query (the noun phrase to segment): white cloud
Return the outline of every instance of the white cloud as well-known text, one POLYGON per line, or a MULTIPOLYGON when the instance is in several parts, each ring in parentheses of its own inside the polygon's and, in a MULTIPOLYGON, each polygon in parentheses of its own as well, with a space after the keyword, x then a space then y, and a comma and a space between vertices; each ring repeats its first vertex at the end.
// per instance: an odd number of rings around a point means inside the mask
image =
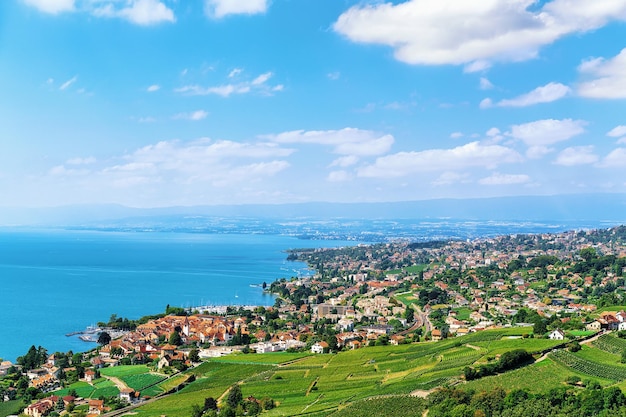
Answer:
POLYGON ((599 166, 607 168, 616 167, 626 167, 626 148, 617 148, 610 152, 601 162, 599 166))
POLYGON ((472 73, 477 72, 484 71, 490 68, 491 67, 491 63, 487 61, 483 60, 477 60, 465 65, 464 70, 465 73, 472 73))
POLYGON ((393 48, 397 60, 412 64, 440 65, 445 64, 468 64, 464 70, 468 72, 483 70, 493 60, 513 61, 526 60, 537 56, 539 49, 568 34, 586 31, 601 27, 613 20, 626 20, 626 3, 619 0, 611 0, 591 2, 587 0, 557 0, 541 3, 531 0, 488 0, 478 1, 456 0, 409 0, 396 4, 385 2, 365 2, 352 7, 342 14, 334 24, 334 30, 355 42, 387 45, 393 48))
POLYGON ((489 108, 493 106, 493 103, 491 99, 490 98, 486 98, 482 100, 481 101, 479 104, 479 108, 484 109, 489 108))
POLYGON ((515 163, 520 162, 524 159, 514 150, 500 145, 482 145, 478 142, 473 142, 451 149, 435 149, 413 152, 402 152, 377 158, 374 164, 358 169, 359 176, 364 177, 389 178, 406 176, 416 172, 439 171, 447 171, 472 167, 483 167, 492 168, 504 163, 515 163))
POLYGON ((87 165, 96 163, 97 161, 95 157, 87 157, 85 158, 73 158, 66 161, 66 164, 71 165, 87 165))
POLYGON ((118 185, 131 186, 139 184, 161 182, 184 184, 208 183, 219 187, 234 183, 259 181, 266 177, 274 175, 290 166, 287 161, 276 159, 291 155, 294 151, 271 143, 241 143, 230 141, 213 141, 209 139, 201 139, 192 142, 172 141, 164 141, 138 149, 122 158, 123 163, 105 167, 99 172, 108 181, 117 181, 118 185))
POLYGON ((151 123, 156 122, 156 119, 154 117, 148 116, 146 117, 140 117, 137 119, 139 123, 151 123))
POLYGON ((334 72, 328 73, 327 76, 330 80, 338 80, 340 78, 341 74, 340 72, 336 71, 334 72))
POLYGON ((624 137, 623 137, 616 141, 618 142, 615 143, 620 144, 626 144, 626 136, 624 137))
POLYGON ((348 172, 344 170, 339 170, 337 171, 332 171, 328 174, 327 179, 330 182, 344 182, 348 181, 352 179, 352 175, 348 172))
POLYGON ((451 171, 446 171, 440 175, 437 179, 432 182, 432 185, 439 186, 444 185, 448 185, 456 183, 466 183, 470 181, 468 181, 469 175, 467 174, 463 174, 451 171))
POLYGON ((502 107, 525 107, 537 104, 553 102, 562 98, 570 94, 572 90, 568 86, 558 83, 551 82, 544 86, 538 87, 528 93, 524 94, 512 99, 507 99, 499 101, 495 106, 502 107))
POLYGON ((307 131, 301 130, 285 132, 275 135, 268 135, 264 137, 278 143, 300 143, 324 145, 333 147, 333 153, 352 156, 372 156, 384 154, 389 151, 394 141, 393 135, 381 135, 371 131, 352 128, 345 128, 340 130, 316 131, 307 131))
POLYGON ((233 14, 246 14, 250 15, 254 14, 265 13, 268 6, 268 0, 205 0, 205 12, 209 17, 221 18, 233 14))
POLYGON ((352 155, 348 155, 348 156, 341 157, 334 160, 330 165, 330 167, 347 167, 355 165, 359 160, 360 159, 356 156, 352 155))
POLYGON ((554 163, 558 165, 569 166, 586 165, 598 162, 599 158, 594 152, 594 146, 579 146, 577 147, 570 147, 563 150, 559 153, 554 163))
POLYGON ((57 14, 63 12, 73 11, 75 6, 75 0, 23 0, 25 4, 34 7, 43 12, 51 14, 57 14))
POLYGON ((73 77, 62 84, 59 88, 59 90, 64 90, 66 89, 77 81, 77 76, 75 76, 73 77))
POLYGON ((550 148, 546 146, 530 146, 527 150, 526 152, 526 156, 530 159, 539 159, 548 154, 554 152, 554 148, 550 148))
POLYGON ((524 184, 530 182, 530 177, 525 174, 509 174, 493 173, 491 176, 480 179, 478 182, 483 185, 503 185, 524 184))
POLYGON ((625 136, 626 134, 626 125, 619 125, 614 128, 607 133, 606 135, 610 137, 618 137, 625 136))
POLYGON ((452 132, 454 133, 450 134, 450 138, 455 139, 457 139, 462 137, 465 135, 461 132, 452 132))
POLYGON ((159 90, 160 90, 161 87, 159 85, 155 84, 151 85, 145 90, 148 92, 155 92, 159 90))
POLYGON ((265 94, 269 94, 272 92, 278 92, 283 90, 283 85, 278 85, 274 86, 268 85, 268 81, 272 78, 273 74, 272 72, 267 72, 257 76, 252 80, 234 84, 231 83, 217 86, 207 87, 202 87, 198 85, 189 85, 174 89, 175 92, 188 95, 218 95, 224 97, 228 97, 234 94, 244 94, 254 92, 265 94))
POLYGON ((583 62, 579 67, 579 71, 585 76, 590 79, 579 84, 577 91, 579 95, 589 98, 604 99, 621 99, 626 98, 626 47, 618 55, 610 59, 599 58, 583 62))
POLYGON ((228 78, 233 78, 237 76, 242 73, 243 69, 240 68, 236 68, 232 70, 231 71, 228 75, 228 78))
POLYGON ((584 126, 588 123, 582 120, 562 119, 564 120, 547 119, 523 124, 511 126, 511 130, 505 134, 521 141, 528 146, 545 146, 567 140, 584 132, 584 126))
POLYGON ((199 110, 189 113, 181 113, 177 114, 172 117, 174 119, 181 119, 186 120, 197 121, 205 119, 207 117, 209 113, 203 110, 199 110))
POLYGON ((480 80, 480 89, 482 90, 486 90, 493 89, 494 87, 494 85, 485 77, 481 77, 480 80))
POLYGON ((165 22, 176 22, 174 12, 159 0, 129 0, 126 7, 119 8, 119 2, 114 1, 103 4, 92 11, 92 14, 98 17, 116 17, 125 19, 135 24, 142 25, 150 25, 165 22))

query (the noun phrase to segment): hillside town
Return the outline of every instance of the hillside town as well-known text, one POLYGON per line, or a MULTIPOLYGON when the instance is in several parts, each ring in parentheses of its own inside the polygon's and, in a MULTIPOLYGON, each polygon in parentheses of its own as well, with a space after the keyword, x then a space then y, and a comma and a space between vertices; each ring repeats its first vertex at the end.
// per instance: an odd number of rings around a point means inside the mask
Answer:
POLYGON ((33 401, 24 410, 24 414, 36 417, 48 414, 52 410, 67 410, 82 404, 93 417, 116 407, 145 399, 146 394, 121 384, 117 398, 105 400, 83 399, 76 395, 55 396, 56 392, 71 383, 81 381, 90 384, 99 377, 102 368, 134 364, 148 364, 156 373, 175 374, 200 363, 204 358, 219 357, 235 352, 247 354, 285 351, 289 352, 308 351, 317 354, 356 349, 373 345, 394 345, 456 337, 486 330, 518 326, 533 326, 530 337, 563 340, 568 330, 626 330, 626 312, 596 312, 603 307, 624 304, 626 261, 626 226, 612 229, 537 235, 506 236, 470 241, 426 242, 417 243, 401 242, 333 249, 298 250, 290 252, 289 259, 307 262, 316 272, 311 276, 277 280, 265 289, 276 295, 274 306, 227 307, 221 314, 196 308, 185 309, 168 306, 165 313, 138 320, 123 319, 113 315, 98 336, 99 347, 87 353, 49 353, 35 346, 15 364, 5 361, 0 366, 0 393, 4 402, 23 397, 33 401))

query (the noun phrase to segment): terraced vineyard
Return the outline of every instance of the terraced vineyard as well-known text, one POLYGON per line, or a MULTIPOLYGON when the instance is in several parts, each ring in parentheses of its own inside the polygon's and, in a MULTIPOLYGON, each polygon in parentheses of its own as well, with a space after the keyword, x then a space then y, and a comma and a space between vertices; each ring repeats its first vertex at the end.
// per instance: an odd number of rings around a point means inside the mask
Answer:
POLYGON ((626 379, 626 367, 621 367, 598 363, 585 359, 579 357, 565 350, 557 350, 549 354, 550 358, 562 365, 571 368, 580 373, 600 378, 616 381, 620 381, 626 379))
POLYGON ((626 340, 615 337, 609 334, 603 334, 597 339, 592 343, 592 345, 604 351, 615 354, 621 354, 626 348, 626 340))

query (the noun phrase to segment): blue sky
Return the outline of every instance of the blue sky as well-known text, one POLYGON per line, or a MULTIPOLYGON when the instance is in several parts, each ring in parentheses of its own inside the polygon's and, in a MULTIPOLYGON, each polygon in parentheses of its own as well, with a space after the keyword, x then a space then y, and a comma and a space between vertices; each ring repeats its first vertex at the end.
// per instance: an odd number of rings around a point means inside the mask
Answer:
POLYGON ((0 3, 0 205, 38 207, 72 204, 117 203, 136 207, 324 201, 337 202, 403 201, 450 197, 458 198, 626 191, 626 3, 622 0, 480 0, 407 0, 403 1, 293 0, 7 0, 0 3))

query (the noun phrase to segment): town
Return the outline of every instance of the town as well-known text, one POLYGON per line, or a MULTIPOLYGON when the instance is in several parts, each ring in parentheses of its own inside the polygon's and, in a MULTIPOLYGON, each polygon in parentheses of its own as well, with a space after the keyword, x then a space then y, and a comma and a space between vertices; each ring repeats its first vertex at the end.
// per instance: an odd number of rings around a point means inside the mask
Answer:
MULTIPOLYGON (((144 402, 152 397, 170 393, 193 381, 180 375, 207 360, 232 355, 250 355, 276 352, 322 354, 361 349, 371 346, 401 345, 455 338, 500 329, 523 328, 523 338, 545 339, 560 341, 611 330, 626 331, 626 313, 622 310, 600 311, 605 307, 624 305, 626 261, 626 226, 617 228, 536 235, 513 235, 467 241, 397 242, 332 249, 291 250, 288 259, 303 261, 316 271, 312 276, 278 280, 262 287, 276 295, 274 306, 229 306, 218 313, 197 307, 185 309, 167 306, 164 313, 135 320, 112 316, 108 322, 98 324, 103 328, 98 337, 99 348, 85 353, 49 353, 42 347, 34 347, 14 364, 5 360, 0 367, 0 395, 5 402, 22 400, 24 414, 36 417, 57 413, 93 416, 144 402), (141 384, 134 380, 121 378, 107 370, 130 365, 144 365, 149 371, 141 384), (89 398, 84 398, 74 389, 67 388, 79 382, 91 389, 89 398), (92 395, 100 388, 102 396, 92 395)), ((246 401, 260 404, 260 400, 250 397, 246 401)))

